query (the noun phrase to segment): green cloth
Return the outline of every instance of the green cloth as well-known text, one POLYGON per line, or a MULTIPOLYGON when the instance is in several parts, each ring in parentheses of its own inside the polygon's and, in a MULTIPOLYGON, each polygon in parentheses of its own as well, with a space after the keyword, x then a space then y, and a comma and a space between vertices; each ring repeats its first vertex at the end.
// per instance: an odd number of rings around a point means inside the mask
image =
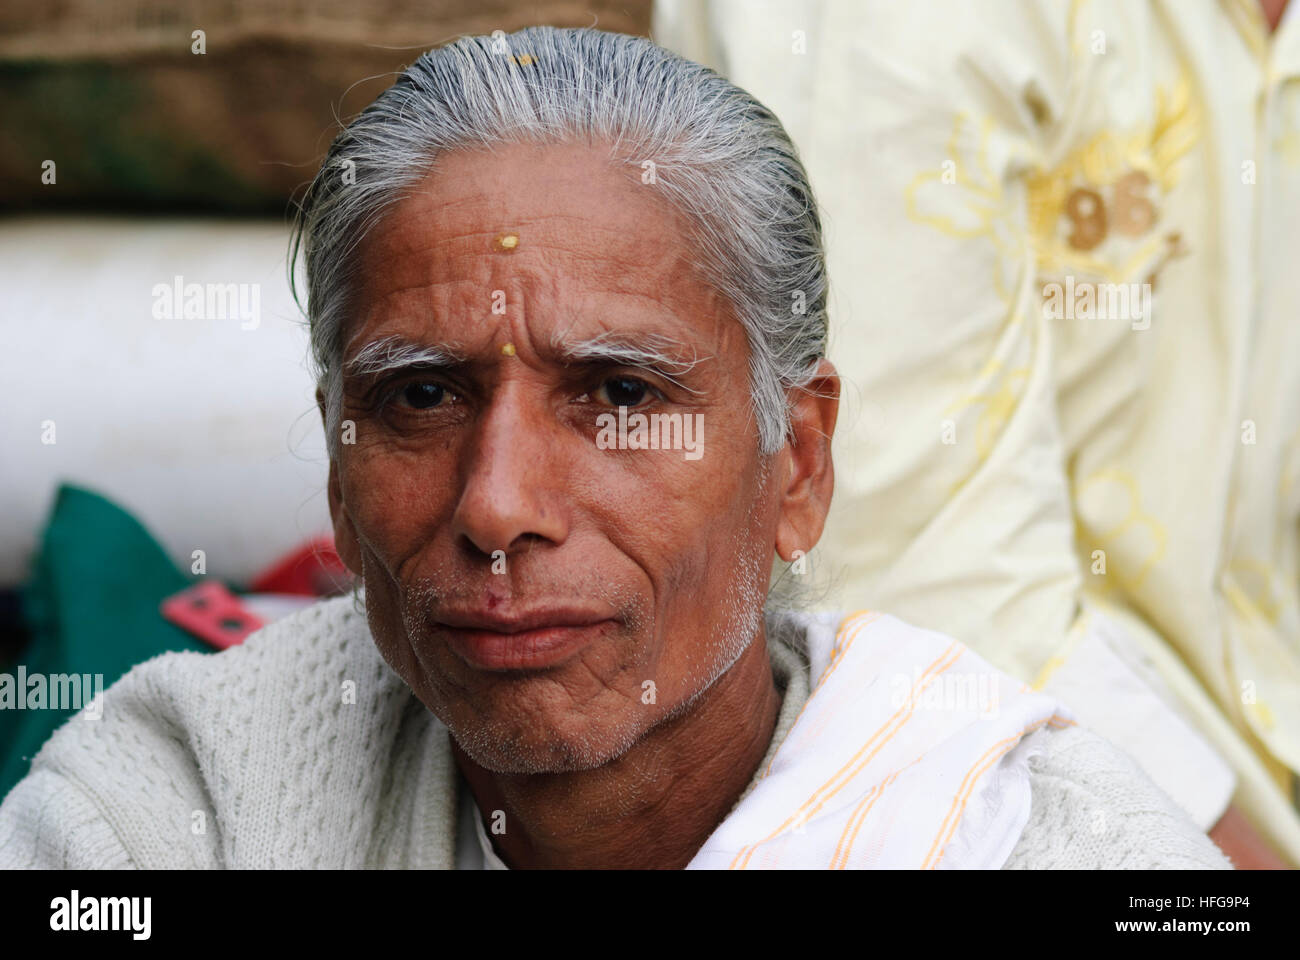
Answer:
MULTIPOLYGON (((158 611, 162 600, 193 582, 173 565, 156 541, 134 517, 106 499, 84 489, 63 484, 58 491, 31 579, 22 593, 22 611, 31 640, 16 662, 3 667, 12 676, 21 662, 29 674, 102 674, 104 690, 136 664, 169 650, 211 651, 211 647, 165 620, 158 611)), ((27 774, 31 759, 48 738, 75 710, 0 710, 0 798, 27 774)))

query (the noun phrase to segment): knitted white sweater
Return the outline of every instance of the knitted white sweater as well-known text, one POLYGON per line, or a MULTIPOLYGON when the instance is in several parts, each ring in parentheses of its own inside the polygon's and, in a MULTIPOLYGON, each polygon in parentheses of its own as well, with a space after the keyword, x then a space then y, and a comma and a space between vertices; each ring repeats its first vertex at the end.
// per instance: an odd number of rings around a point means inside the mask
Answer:
MULTIPOLYGON (((351 597, 322 602, 250 636, 243 645, 220 654, 170 653, 141 664, 106 692, 102 718, 83 712, 62 726, 34 759, 31 772, 0 805, 0 868, 210 868, 452 868, 457 864, 458 783, 447 731, 381 658, 351 597)), ((1052 732, 1050 751, 1033 762, 1031 817, 1006 868, 1231 868, 1212 842, 1121 752, 1085 729, 1052 732)), ((776 678, 786 691, 773 746, 780 742, 809 693, 808 667, 792 650, 770 644, 776 678)))

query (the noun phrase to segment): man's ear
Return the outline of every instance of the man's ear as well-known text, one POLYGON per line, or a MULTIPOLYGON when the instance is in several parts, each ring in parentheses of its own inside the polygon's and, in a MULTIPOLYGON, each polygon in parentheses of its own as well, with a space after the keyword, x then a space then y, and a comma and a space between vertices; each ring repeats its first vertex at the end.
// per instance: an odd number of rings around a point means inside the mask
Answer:
POLYGON ((795 551, 810 552, 822 535, 834 488, 834 472, 831 451, 831 442, 838 415, 840 383, 836 370, 828 359, 821 359, 815 376, 805 388, 798 390, 790 413, 792 437, 777 457, 782 473, 780 493, 780 510, 775 543, 777 553, 786 563, 795 560, 795 551))
MULTIPOLYGON (((335 550, 348 569, 358 577, 363 575, 359 543, 355 530, 343 500, 341 486, 339 479, 339 464, 337 459, 331 454, 327 485, 327 498, 334 531, 335 550)), ((329 426, 323 393, 318 389, 316 393, 316 400, 324 428, 328 436, 329 426)), ((327 435, 327 448, 330 446, 327 435)))

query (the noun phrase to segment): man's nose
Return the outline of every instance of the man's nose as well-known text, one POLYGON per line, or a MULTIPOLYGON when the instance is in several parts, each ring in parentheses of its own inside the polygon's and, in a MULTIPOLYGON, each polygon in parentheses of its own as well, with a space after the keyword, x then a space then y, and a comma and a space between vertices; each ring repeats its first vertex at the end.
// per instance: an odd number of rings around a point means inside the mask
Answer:
POLYGON ((523 385, 511 384, 499 390, 477 424, 477 434, 462 465, 463 486, 453 519, 454 533, 488 557, 499 549, 508 555, 533 545, 540 540, 559 545, 568 535, 568 510, 562 494, 565 473, 558 454, 568 436, 540 398, 532 397, 523 385))

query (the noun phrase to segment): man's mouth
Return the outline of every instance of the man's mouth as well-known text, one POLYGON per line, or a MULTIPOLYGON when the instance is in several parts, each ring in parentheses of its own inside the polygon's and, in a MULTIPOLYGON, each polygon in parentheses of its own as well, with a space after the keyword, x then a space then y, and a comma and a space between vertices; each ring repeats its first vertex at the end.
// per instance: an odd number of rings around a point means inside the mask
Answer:
POLYGON ((434 618, 434 630, 445 638, 453 651, 471 667, 483 670, 538 670, 560 665, 617 625, 617 620, 604 611, 574 607, 522 608, 515 610, 498 606, 491 609, 481 608, 439 611, 434 618))

